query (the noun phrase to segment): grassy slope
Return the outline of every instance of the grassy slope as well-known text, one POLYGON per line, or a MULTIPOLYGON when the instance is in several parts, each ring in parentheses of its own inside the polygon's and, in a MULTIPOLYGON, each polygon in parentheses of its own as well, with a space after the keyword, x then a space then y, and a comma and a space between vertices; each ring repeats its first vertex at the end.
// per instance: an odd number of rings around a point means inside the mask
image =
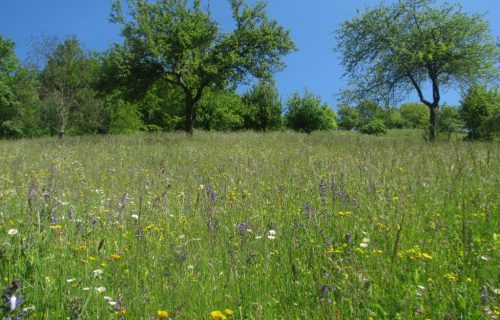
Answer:
POLYGON ((466 143, 462 142, 426 144, 417 133, 399 137, 368 137, 350 133, 320 133, 309 135, 290 133, 196 133, 191 139, 181 134, 68 138, 63 141, 47 139, 0 142, 0 273, 3 289, 15 278, 23 282, 24 306, 36 306, 34 317, 48 319, 118 319, 139 319, 156 318, 157 310, 168 310, 174 319, 207 319, 211 310, 234 309, 233 319, 443 319, 487 319, 500 309, 495 289, 500 287, 499 235, 500 149, 498 144, 466 143), (111 306, 103 297, 109 296, 117 305, 111 306), (8 235, 10 229, 19 230, 17 235, 8 235), (124 315, 117 311, 120 307, 128 309, 124 315), (98 294, 97 287, 105 287, 106 291, 98 294), (489 300, 480 298, 489 292, 489 300))

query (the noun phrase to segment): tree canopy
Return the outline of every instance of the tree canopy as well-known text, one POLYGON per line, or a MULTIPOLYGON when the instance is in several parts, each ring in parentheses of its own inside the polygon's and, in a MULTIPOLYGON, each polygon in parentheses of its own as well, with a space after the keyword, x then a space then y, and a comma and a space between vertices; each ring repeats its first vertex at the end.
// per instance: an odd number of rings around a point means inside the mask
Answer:
POLYGON ((421 102, 430 109, 429 138, 434 141, 436 133, 436 111, 439 107, 442 91, 452 86, 465 87, 475 83, 498 77, 498 71, 493 64, 498 61, 499 50, 493 38, 490 34, 488 25, 480 15, 469 14, 462 11, 459 5, 446 3, 438 6, 435 0, 400 0, 390 5, 383 4, 369 8, 353 19, 343 23, 337 33, 337 51, 341 52, 342 62, 347 72, 349 83, 348 89, 344 93, 344 97, 361 100, 368 98, 385 99, 406 97, 410 92, 416 92, 421 102), (426 86, 430 88, 431 96, 427 95, 426 86))
POLYGON ((232 32, 222 32, 217 22, 213 20, 209 11, 203 9, 200 1, 174 0, 153 1, 141 0, 127 0, 130 20, 121 13, 121 0, 115 0, 113 4, 114 11, 111 17, 113 21, 122 24, 122 33, 125 39, 124 48, 125 57, 121 61, 121 66, 128 66, 126 73, 134 78, 144 79, 149 83, 160 81, 166 81, 180 88, 185 97, 185 131, 192 133, 196 116, 196 103, 201 99, 206 88, 213 86, 222 87, 228 83, 239 83, 251 76, 259 78, 270 78, 273 73, 281 70, 285 67, 281 57, 296 49, 288 31, 267 16, 264 3, 260 1, 253 6, 249 6, 242 0, 229 0, 236 27, 232 32))

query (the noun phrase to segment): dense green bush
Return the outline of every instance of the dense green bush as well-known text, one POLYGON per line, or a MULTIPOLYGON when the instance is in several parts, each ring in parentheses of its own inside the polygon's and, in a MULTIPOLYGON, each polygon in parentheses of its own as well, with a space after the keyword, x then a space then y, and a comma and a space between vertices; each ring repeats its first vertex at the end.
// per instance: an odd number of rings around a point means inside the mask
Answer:
POLYGON ((285 122, 287 127, 296 131, 300 131, 308 133, 318 130, 328 130, 337 128, 336 117, 335 112, 326 104, 322 104, 321 100, 318 96, 307 90, 302 97, 299 93, 293 93, 287 101, 287 110, 285 116, 285 122))
POLYGON ((461 102, 460 109, 459 111, 462 118, 468 131, 468 137, 471 139, 491 139, 499 134, 500 130, 498 122, 500 106, 500 95, 497 90, 490 90, 484 86, 475 85, 470 88, 461 102))
POLYGON ((260 81, 247 92, 243 96, 243 101, 245 102, 247 111, 245 113, 245 129, 248 129, 260 131, 277 130, 281 128, 282 122, 282 105, 277 88, 273 81, 260 81))
POLYGON ((460 131, 463 127, 463 122, 460 117, 458 109, 450 106, 443 105, 442 107, 438 109, 437 116, 437 130, 439 133, 446 134, 450 138, 452 133, 460 131))
POLYGON ((383 135, 387 133, 387 129, 384 123, 381 119, 375 119, 363 126, 359 129, 359 132, 370 135, 383 135))
POLYGON ((429 121, 430 113, 428 107, 420 103, 405 103, 400 106, 399 110, 401 115, 404 120, 404 128, 417 128, 421 129, 425 128, 429 125, 429 121))
POLYGON ((244 114, 246 111, 246 107, 240 96, 233 92, 219 91, 211 91, 206 93, 197 106, 197 110, 196 127, 206 130, 229 131, 241 130, 244 126, 244 114))

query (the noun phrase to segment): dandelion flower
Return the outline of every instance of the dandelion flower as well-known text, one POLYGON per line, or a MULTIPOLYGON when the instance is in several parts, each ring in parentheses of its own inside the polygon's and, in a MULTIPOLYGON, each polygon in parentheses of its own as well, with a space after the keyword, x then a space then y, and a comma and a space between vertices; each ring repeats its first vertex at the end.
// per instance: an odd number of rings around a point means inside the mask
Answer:
POLYGON ((157 313, 158 318, 161 319, 168 319, 169 317, 169 315, 168 311, 164 310, 158 310, 157 313))
POLYGON ((121 259, 121 255, 117 253, 115 253, 111 255, 111 258, 116 261, 121 259))
POLYGON ((210 311, 210 315, 211 319, 224 320, 228 319, 227 318, 221 311, 216 310, 211 312, 210 311))
POLYGON ((14 235, 18 234, 18 230, 16 229, 9 229, 7 233, 10 235, 14 235))
POLYGON ((225 309, 224 312, 227 316, 232 316, 234 313, 235 312, 231 309, 225 309))

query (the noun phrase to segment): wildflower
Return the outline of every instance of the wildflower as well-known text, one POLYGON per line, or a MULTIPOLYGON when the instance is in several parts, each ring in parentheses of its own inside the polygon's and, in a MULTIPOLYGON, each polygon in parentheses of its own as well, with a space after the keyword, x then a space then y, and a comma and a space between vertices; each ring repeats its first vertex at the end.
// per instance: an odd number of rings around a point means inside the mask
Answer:
POLYGON ((66 282, 69 283, 73 282, 77 280, 76 278, 69 278, 71 279, 67 279, 66 282))
POLYGON ((50 229, 54 230, 58 230, 62 229, 62 226, 60 225, 52 225, 51 224, 50 229))
POLYGON ((104 270, 102 269, 97 269, 93 271, 93 276, 97 278, 101 276, 103 274, 104 270))
POLYGON ((225 309, 224 312, 227 316, 232 316, 234 313, 234 311, 230 309, 225 309))
POLYGON ((89 287, 85 287, 81 289, 84 291, 88 291, 91 289, 89 287))
POLYGON ((364 242, 362 242, 359 246, 362 248, 367 248, 368 247, 368 243, 364 242))
POLYGON ((116 261, 121 259, 121 255, 117 253, 115 253, 111 255, 111 258, 116 261))
POLYGON ((348 216, 352 215, 352 212, 348 211, 345 212, 341 211, 340 211, 336 213, 338 214, 338 215, 342 217, 344 216, 348 216))
POLYGON ((100 287, 95 288, 96 292, 100 294, 101 293, 105 292, 106 290, 106 288, 102 286, 100 287))
POLYGON ((456 274, 452 273, 448 273, 444 275, 450 282, 457 282, 458 280, 458 276, 456 274))
POLYGON ((212 319, 225 320, 228 318, 220 311, 217 310, 215 311, 210 312, 210 316, 212 319))
POLYGON ((140 217, 136 214, 132 214, 131 217, 132 218, 136 220, 140 219, 138 218, 140 217))
POLYGON ((369 238, 365 238, 361 241, 364 243, 369 243, 370 241, 370 239, 369 238))
POLYGON ((157 313, 158 318, 161 319, 167 319, 169 318, 169 314, 168 311, 162 310, 158 310, 157 313))
POLYGON ((433 258, 432 256, 427 253, 422 253, 421 256, 422 259, 432 260, 433 258))
POLYGON ((275 238, 276 237, 272 235, 268 235, 267 238, 271 240, 274 240, 275 238))
POLYGON ((483 261, 489 261, 489 256, 485 255, 482 255, 481 258, 483 261))

